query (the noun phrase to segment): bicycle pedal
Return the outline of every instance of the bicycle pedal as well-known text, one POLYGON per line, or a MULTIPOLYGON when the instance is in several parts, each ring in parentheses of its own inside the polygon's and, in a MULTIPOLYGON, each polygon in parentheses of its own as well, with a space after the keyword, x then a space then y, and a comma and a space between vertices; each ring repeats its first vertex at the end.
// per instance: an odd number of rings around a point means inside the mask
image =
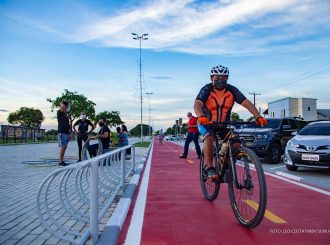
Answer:
POLYGON ((213 183, 214 182, 218 181, 219 177, 217 176, 214 176, 210 177, 210 179, 213 183))

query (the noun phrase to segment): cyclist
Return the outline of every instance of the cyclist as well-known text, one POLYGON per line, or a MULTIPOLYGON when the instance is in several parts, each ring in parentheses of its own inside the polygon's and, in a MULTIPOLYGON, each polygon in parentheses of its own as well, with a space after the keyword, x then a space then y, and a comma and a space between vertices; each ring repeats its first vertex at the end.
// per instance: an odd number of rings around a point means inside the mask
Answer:
MULTIPOLYGON (((215 134, 214 129, 209 124, 217 122, 226 122, 230 121, 231 110, 235 102, 240 104, 253 114, 257 123, 263 126, 267 125, 267 120, 261 117, 255 106, 235 87, 227 83, 229 72, 228 68, 221 65, 212 68, 210 74, 211 82, 202 88, 196 98, 194 105, 194 109, 200 124, 202 124, 206 132, 203 134, 204 140, 203 150, 204 154, 204 160, 207 167, 208 178, 217 180, 218 176, 213 166, 213 145, 215 134)), ((219 133, 221 138, 225 137, 228 131, 228 128, 222 128, 219 133)))
POLYGON ((158 138, 159 136, 159 143, 162 144, 163 142, 164 137, 165 137, 162 129, 161 128, 158 138))

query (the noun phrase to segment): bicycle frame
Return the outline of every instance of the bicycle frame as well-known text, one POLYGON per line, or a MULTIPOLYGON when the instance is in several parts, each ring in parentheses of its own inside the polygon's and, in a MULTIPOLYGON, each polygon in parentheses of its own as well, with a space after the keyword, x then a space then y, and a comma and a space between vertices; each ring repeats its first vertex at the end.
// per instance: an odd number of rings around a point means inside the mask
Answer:
POLYGON ((242 144, 241 140, 239 139, 238 134, 233 131, 234 127, 233 126, 229 126, 229 131, 223 140, 223 141, 220 145, 219 143, 219 139, 217 135, 216 135, 215 139, 216 145, 216 154, 218 161, 219 159, 219 152, 223 144, 227 144, 227 146, 224 155, 224 161, 223 161, 221 170, 220 175, 220 179, 222 179, 226 173, 227 169, 231 166, 232 166, 232 172, 231 172, 235 186, 238 189, 242 189, 243 187, 242 185, 238 183, 236 165, 233 161, 232 149, 234 149, 234 148, 233 144, 237 143, 242 144), (227 157, 228 156, 229 163, 228 165, 227 157), (233 135, 237 134, 237 137, 233 135))

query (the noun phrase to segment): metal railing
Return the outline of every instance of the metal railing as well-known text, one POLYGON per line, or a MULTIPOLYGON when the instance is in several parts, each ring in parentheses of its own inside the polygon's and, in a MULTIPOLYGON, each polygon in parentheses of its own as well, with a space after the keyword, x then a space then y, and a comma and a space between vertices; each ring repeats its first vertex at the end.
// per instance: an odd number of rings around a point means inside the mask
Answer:
POLYGON ((40 186, 37 195, 37 211, 40 219, 44 227, 54 235, 60 239, 65 240, 74 244, 83 244, 91 237, 91 244, 96 244, 99 236, 99 223, 115 199, 119 191, 124 189, 126 180, 131 173, 135 170, 135 146, 129 145, 84 161, 59 169, 48 175, 44 180, 40 186), (131 159, 126 158, 126 150, 131 148, 131 159))

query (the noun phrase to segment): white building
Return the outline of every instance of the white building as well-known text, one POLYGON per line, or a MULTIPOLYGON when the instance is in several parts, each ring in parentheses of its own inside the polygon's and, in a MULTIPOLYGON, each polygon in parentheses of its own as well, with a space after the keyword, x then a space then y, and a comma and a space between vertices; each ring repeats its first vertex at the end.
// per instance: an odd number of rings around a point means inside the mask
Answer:
POLYGON ((279 100, 268 103, 268 117, 272 118, 289 117, 302 117, 304 120, 308 121, 312 121, 317 120, 317 115, 316 100, 318 99, 308 98, 293 98, 290 97, 279 100))

